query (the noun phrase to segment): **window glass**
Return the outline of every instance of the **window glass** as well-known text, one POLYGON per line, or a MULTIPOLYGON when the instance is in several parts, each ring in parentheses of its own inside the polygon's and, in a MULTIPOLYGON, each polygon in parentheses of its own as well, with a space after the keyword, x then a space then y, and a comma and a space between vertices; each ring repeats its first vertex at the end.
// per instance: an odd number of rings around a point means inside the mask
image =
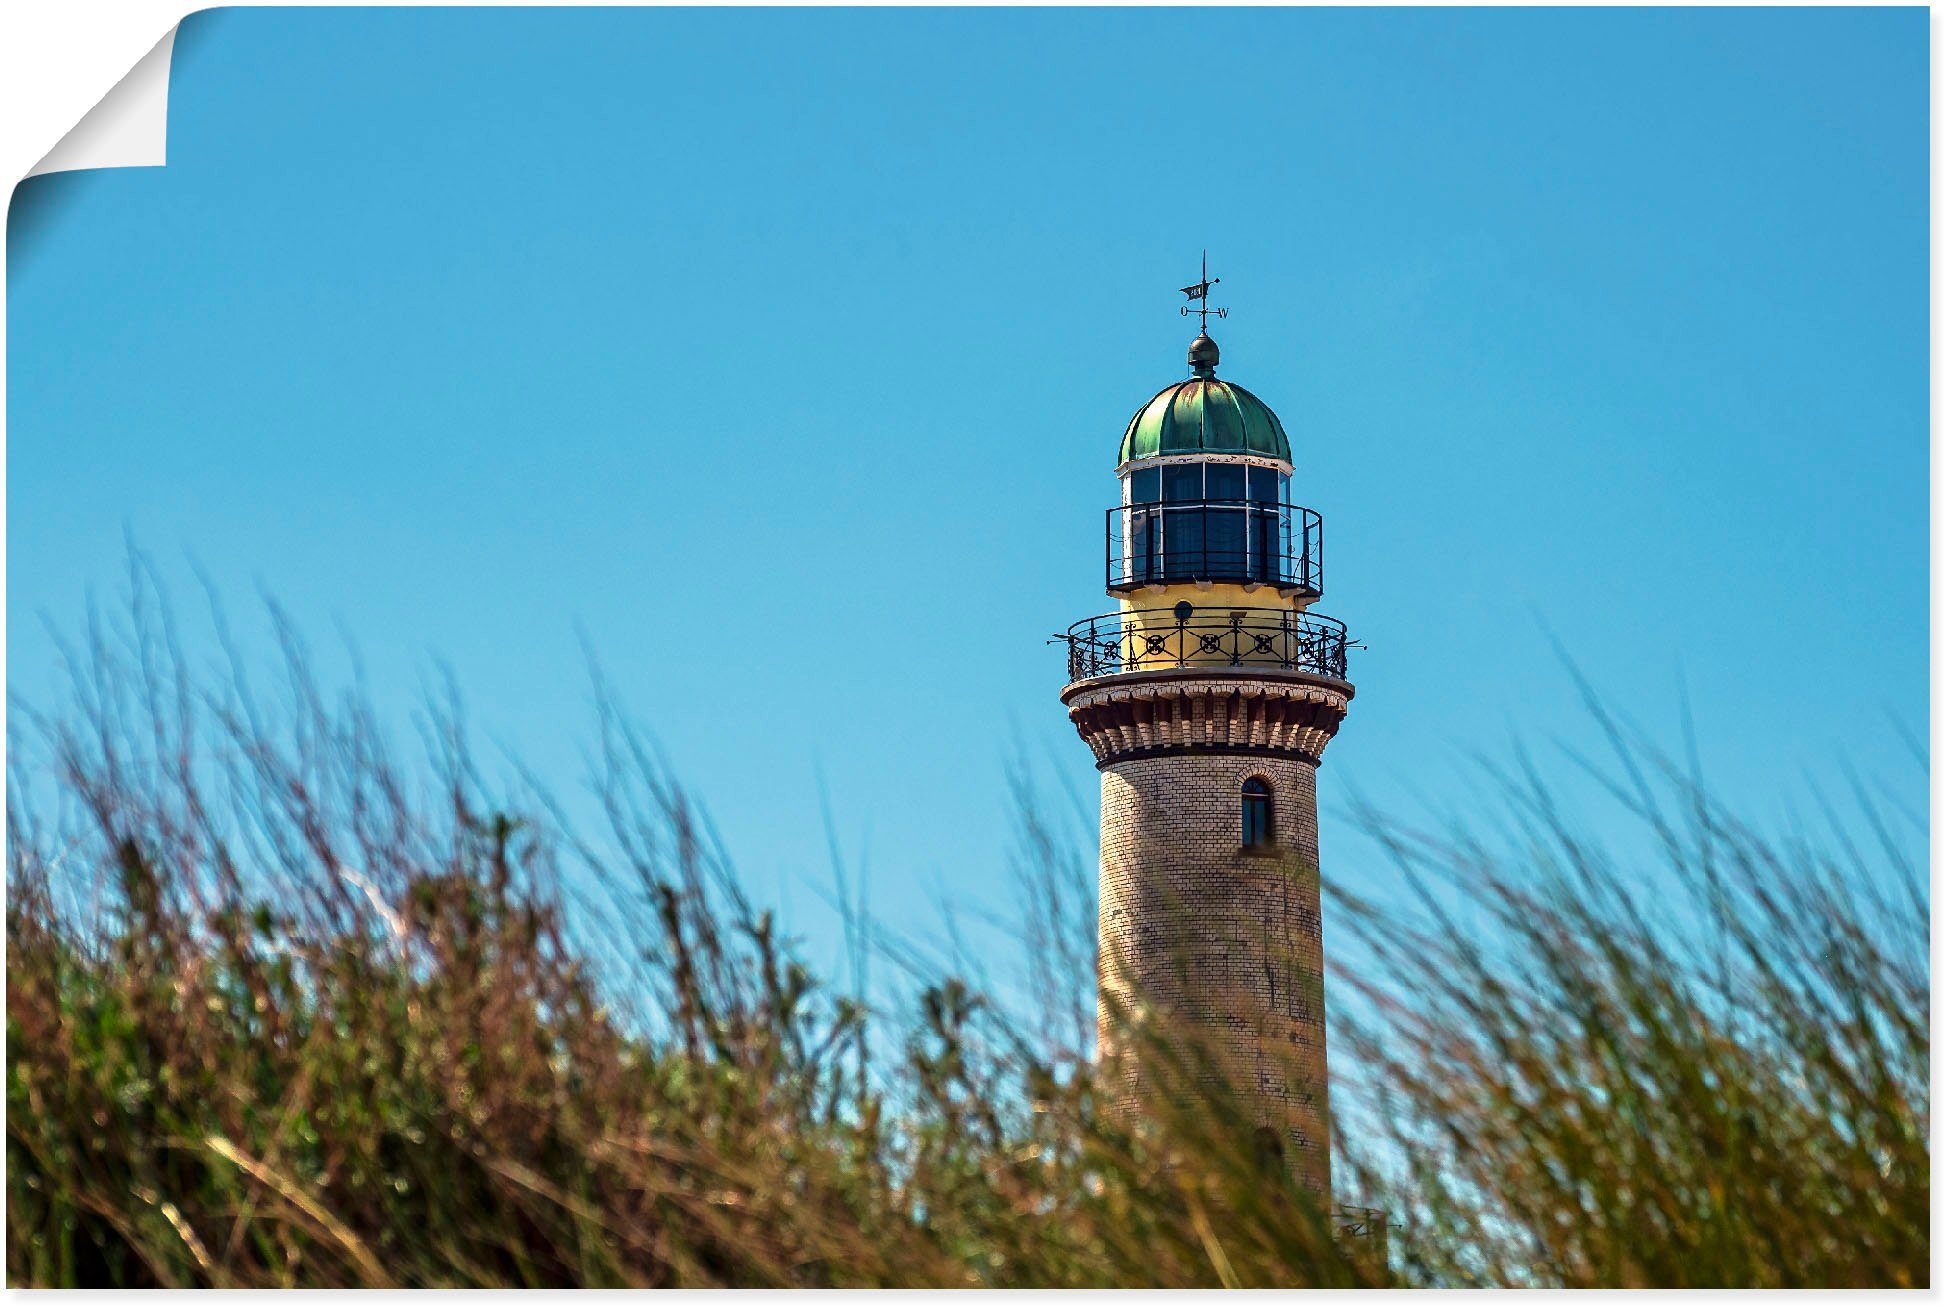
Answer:
POLYGON ((1191 501, 1203 498, 1202 485, 1203 465, 1199 463, 1168 465, 1160 469, 1163 474, 1163 498, 1168 501, 1191 501))
POLYGON ((1274 504, 1250 507, 1249 575, 1252 580, 1264 583, 1287 583, 1290 569, 1283 547, 1284 539, 1283 518, 1288 510, 1274 504))
POLYGON ((1204 510, 1205 519, 1207 576, 1211 579, 1242 579, 1248 577, 1247 530, 1247 509, 1240 507, 1230 508, 1217 507, 1204 510))
POLYGON ((1160 498, 1160 468, 1151 467, 1132 472, 1126 479, 1129 497, 1127 501, 1137 503, 1149 503, 1158 502, 1160 498))
POLYGON ((1245 579, 1248 575, 1248 509, 1243 506, 1246 467, 1240 464, 1210 463, 1206 469, 1206 495, 1212 505, 1204 509, 1206 558, 1209 577, 1213 579, 1245 579))
POLYGON ((1156 555, 1160 526, 1156 510, 1138 507, 1128 514, 1125 557, 1127 561, 1126 579, 1146 582, 1157 578, 1158 569, 1156 555))
POLYGON ((1211 463, 1207 465, 1205 487, 1206 498, 1213 500, 1242 500, 1245 496, 1245 473, 1247 469, 1243 465, 1211 463))
POLYGON ((1272 845, 1271 798, 1269 787, 1262 780, 1252 777, 1244 782, 1242 789, 1242 845, 1247 848, 1266 847, 1272 845))
POLYGON ((1209 565, 1205 549, 1205 519, 1208 511, 1198 505, 1159 510, 1163 531, 1162 548, 1165 579, 1180 581, 1207 578, 1209 565))
POLYGON ((1286 507, 1280 512, 1280 527, 1278 545, 1278 568, 1282 579, 1289 584, 1308 579, 1309 569, 1299 563, 1300 555, 1305 555, 1311 542, 1302 533, 1305 529, 1301 513, 1291 511, 1290 477, 1281 473, 1277 476, 1278 502, 1286 507))
POLYGON ((1279 502, 1279 482, 1284 479, 1272 468, 1253 466, 1248 469, 1249 487, 1248 498, 1261 502, 1279 502))

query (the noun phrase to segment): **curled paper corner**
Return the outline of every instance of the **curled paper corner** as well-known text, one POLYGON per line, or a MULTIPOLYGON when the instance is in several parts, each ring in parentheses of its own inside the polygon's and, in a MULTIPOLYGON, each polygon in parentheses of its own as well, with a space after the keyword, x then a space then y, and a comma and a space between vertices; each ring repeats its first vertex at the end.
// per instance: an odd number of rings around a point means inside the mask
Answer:
POLYGON ((163 166, 166 162, 167 114, 171 59, 178 26, 172 26, 155 45, 26 175, 30 177, 61 171, 115 167, 163 166))

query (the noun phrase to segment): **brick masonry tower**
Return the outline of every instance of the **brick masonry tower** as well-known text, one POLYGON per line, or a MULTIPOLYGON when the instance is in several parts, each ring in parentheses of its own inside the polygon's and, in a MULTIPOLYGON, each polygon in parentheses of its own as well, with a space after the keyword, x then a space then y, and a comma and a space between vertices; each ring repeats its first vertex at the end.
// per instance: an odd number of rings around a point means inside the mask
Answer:
MULTIPOLYGON (((1331 1183, 1315 773, 1355 691, 1346 678, 1345 627, 1307 610, 1322 594, 1322 520, 1316 512, 1291 504, 1292 454, 1284 429, 1269 407, 1241 387, 1216 377, 1219 352, 1207 329, 1209 279, 1185 289, 1206 327, 1189 348, 1190 375, 1146 402, 1127 425, 1118 456, 1121 504, 1107 512, 1106 586, 1119 611, 1076 623, 1066 634, 1069 680, 1061 699, 1102 775, 1099 928, 1100 1040, 1110 1050, 1119 1024, 1110 1015, 1133 1004, 1154 1019, 1189 1027, 1242 1096, 1266 1152, 1281 1158, 1299 1182, 1328 1201, 1331 1183)), ((1116 1088, 1124 1108, 1140 1100, 1145 1087, 1139 1056, 1130 1056, 1116 1088)))

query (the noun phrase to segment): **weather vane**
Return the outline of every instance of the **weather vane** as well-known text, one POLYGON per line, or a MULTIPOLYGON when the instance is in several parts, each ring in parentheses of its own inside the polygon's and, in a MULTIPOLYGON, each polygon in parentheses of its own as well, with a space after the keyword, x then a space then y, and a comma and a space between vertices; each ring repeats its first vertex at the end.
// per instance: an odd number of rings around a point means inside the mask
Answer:
POLYGON ((1191 303, 1181 307, 1182 316, 1200 315, 1202 333, 1207 334, 1207 318, 1212 314, 1221 319, 1227 317, 1227 308, 1211 308, 1208 303, 1208 294, 1211 287, 1220 283, 1220 279, 1210 279, 1207 274, 1207 250, 1202 255, 1201 280, 1195 284, 1180 289, 1191 303))

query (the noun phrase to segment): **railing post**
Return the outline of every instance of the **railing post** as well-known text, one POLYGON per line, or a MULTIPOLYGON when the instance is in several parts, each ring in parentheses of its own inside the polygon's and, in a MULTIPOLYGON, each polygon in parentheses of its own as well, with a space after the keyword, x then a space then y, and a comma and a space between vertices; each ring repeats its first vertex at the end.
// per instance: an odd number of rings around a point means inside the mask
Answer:
POLYGON ((1318 574, 1318 583, 1312 587, 1321 591, 1321 580, 1323 545, 1323 536, 1322 517, 1318 516, 1316 520, 1316 537, 1315 564, 1318 574))

